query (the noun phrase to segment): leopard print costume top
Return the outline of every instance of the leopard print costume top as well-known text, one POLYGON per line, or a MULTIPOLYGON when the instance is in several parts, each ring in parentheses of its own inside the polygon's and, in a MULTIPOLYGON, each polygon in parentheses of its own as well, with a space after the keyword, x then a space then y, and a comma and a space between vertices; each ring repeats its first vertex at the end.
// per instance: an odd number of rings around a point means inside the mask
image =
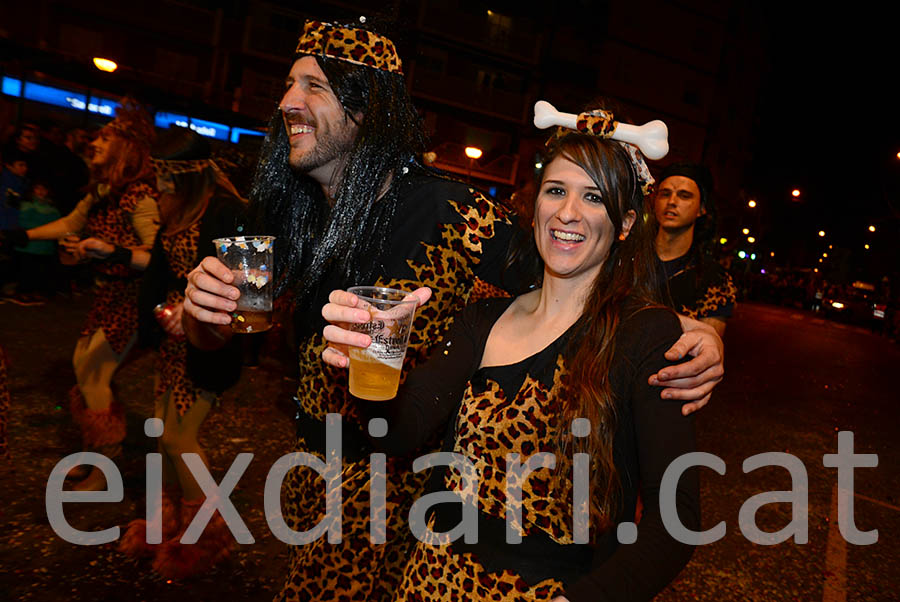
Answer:
MULTIPOLYGON (((622 491, 622 504, 612 523, 633 517, 640 482, 646 507, 639 527, 644 536, 633 545, 617 547, 615 528, 604 531, 591 527, 588 544, 576 544, 569 482, 545 461, 534 466, 529 474, 511 468, 511 462, 525 463, 539 452, 558 458, 559 420, 561 401, 576 394, 569 386, 564 356, 575 326, 539 352, 512 364, 479 368, 488 333, 512 301, 488 300, 466 309, 448 336, 445 350, 429 359, 408 381, 388 412, 389 426, 385 451, 396 453, 416 445, 450 413, 454 426, 443 448, 467 458, 467 469, 443 468, 443 488, 455 493, 459 502, 435 505, 430 527, 435 533, 446 533, 461 524, 459 510, 467 504, 477 509, 477 541, 418 542, 394 600, 464 601, 474 599, 513 602, 551 599, 562 594, 572 601, 593 600, 601 590, 607 599, 649 599, 686 563, 691 551, 669 536, 662 522, 657 496, 663 475, 671 461, 694 448, 691 420, 680 415, 680 404, 661 401, 658 388, 647 385, 648 376, 667 364, 663 354, 681 333, 677 320, 671 311, 628 304, 618 330, 610 376, 618 418, 613 453, 622 491), (521 516, 506 518, 511 503, 507 493, 516 487, 520 492, 521 516), (521 537, 521 543, 507 543, 507 528, 521 537), (455 387, 462 388, 461 403, 455 387)), ((697 484, 694 475, 677 485, 679 515, 695 514, 691 523, 699 525, 697 484)))
MULTIPOLYGON (((124 247, 136 247, 142 244, 131 222, 131 217, 142 199, 149 196, 156 199, 158 195, 155 189, 147 183, 140 182, 129 185, 118 201, 110 195, 102 197, 91 206, 84 232, 84 237, 95 237, 112 244, 124 247)), ((139 277, 141 273, 127 265, 93 262, 93 269, 101 274, 118 277, 139 277)))
MULTIPOLYGON (((168 391, 172 396, 177 411, 181 417, 188 411, 197 397, 198 391, 186 374, 187 343, 185 339, 165 336, 160 346, 157 367, 160 374, 155 393, 158 397, 168 391)), ((200 234, 200 222, 198 221, 186 229, 171 235, 164 232, 160 234, 161 244, 170 270, 175 278, 186 278, 187 274, 198 264, 198 246, 200 234)), ((172 306, 180 304, 184 301, 183 289, 168 290, 165 303, 172 306)))
POLYGON ((690 254, 668 261, 660 261, 658 271, 661 282, 665 283, 662 288, 665 302, 679 313, 694 319, 711 318, 728 319, 733 313, 736 302, 736 288, 729 274, 717 263, 708 259, 698 259, 690 254))
MULTIPOLYGON (((382 274, 374 284, 406 290, 427 286, 434 291, 431 300, 417 312, 410 337, 405 370, 425 359, 431 347, 439 341, 451 322, 453 315, 474 299, 473 292, 487 296, 507 295, 500 286, 505 258, 514 226, 507 208, 470 189, 468 198, 458 190, 445 192, 447 198, 429 199, 410 199, 396 211, 402 221, 391 245, 392 256, 382 263, 382 274), (428 224, 418 229, 415 224, 428 224)), ((341 413, 344 420, 361 423, 358 407, 349 395, 346 372, 326 366, 320 361, 325 342, 320 333, 324 324, 319 316, 315 319, 322 324, 300 348, 300 382, 297 393, 303 412, 322 421, 329 412, 341 413)))
MULTIPOLYGON (((98 329, 102 329, 107 340, 114 351, 119 354, 123 352, 137 330, 138 324, 137 303, 141 272, 128 266, 94 261, 91 268, 98 274, 96 297, 81 332, 82 336, 90 335, 98 329)), ((95 202, 90 208, 84 234, 115 245, 125 247, 136 247, 142 244, 132 223, 131 218, 140 201, 146 197, 157 198, 157 191, 146 183, 140 182, 129 185, 124 194, 117 199, 109 195, 95 202)))

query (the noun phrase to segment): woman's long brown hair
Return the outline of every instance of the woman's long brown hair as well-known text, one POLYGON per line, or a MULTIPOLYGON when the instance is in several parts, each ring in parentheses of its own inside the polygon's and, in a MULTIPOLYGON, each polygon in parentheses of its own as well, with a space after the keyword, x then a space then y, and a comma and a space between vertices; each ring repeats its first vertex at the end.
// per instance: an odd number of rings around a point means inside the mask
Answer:
POLYGON ((622 312, 627 298, 652 303, 656 300, 651 228, 647 220, 643 196, 628 154, 618 142, 572 133, 553 142, 543 162, 544 167, 558 157, 563 157, 582 168, 599 189, 614 229, 614 241, 585 301, 584 308, 567 351, 568 389, 572 395, 563 395, 561 400, 558 483, 567 499, 570 494, 572 453, 588 453, 593 464, 589 496, 591 524, 601 531, 609 528, 618 510, 621 499, 621 485, 613 460, 613 441, 617 425, 616 401, 609 376, 616 345, 616 331, 623 318, 622 312), (588 418, 592 424, 589 437, 575 438, 569 428, 576 418, 588 418), (619 240, 624 218, 630 210, 638 216, 624 241, 619 240))
POLYGON ((113 131, 108 133, 111 139, 109 152, 114 158, 111 162, 96 169, 93 174, 96 182, 107 184, 115 195, 122 194, 132 183, 145 182, 153 184, 154 174, 150 160, 149 148, 145 144, 119 135, 113 131))
POLYGON ((198 221, 203 215, 214 192, 216 185, 216 175, 213 167, 210 166, 199 172, 190 172, 172 176, 176 193, 168 193, 162 194, 159 200, 160 221, 162 229, 168 234, 174 234, 185 230, 198 221))

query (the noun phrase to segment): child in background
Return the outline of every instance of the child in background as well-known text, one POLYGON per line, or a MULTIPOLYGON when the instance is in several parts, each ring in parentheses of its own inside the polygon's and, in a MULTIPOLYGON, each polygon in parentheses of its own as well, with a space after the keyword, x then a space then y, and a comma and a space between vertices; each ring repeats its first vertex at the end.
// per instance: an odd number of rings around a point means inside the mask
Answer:
MULTIPOLYGON (((3 158, 3 168, 0 174, 0 230, 6 230, 18 228, 19 207, 27 189, 27 164, 23 153, 16 148, 6 149, 3 158)), ((0 245, 0 292, 5 297, 12 294, 15 289, 15 267, 14 258, 10 248, 0 245)))
MULTIPOLYGON (((15 248, 19 270, 19 292, 9 300, 20 305, 39 305, 44 303, 54 290, 56 269, 56 242, 52 240, 35 240, 29 242, 24 246, 15 248)), ((21 204, 18 219, 20 228, 31 229, 54 221, 62 217, 50 197, 48 185, 42 181, 36 181, 32 186, 30 198, 21 204)))
POLYGON ((27 188, 27 163, 23 154, 15 148, 5 154, 3 162, 3 169, 0 175, 0 229, 9 229, 17 227, 17 217, 20 204, 24 199, 27 188))

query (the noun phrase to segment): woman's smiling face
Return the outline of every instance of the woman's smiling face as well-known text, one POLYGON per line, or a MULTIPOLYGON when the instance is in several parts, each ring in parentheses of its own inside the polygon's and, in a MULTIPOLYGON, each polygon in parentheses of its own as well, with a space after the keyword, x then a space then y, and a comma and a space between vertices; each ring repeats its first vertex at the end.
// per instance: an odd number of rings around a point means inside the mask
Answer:
MULTIPOLYGON (((607 212, 606 204, 597 185, 583 169, 563 156, 558 156, 545 168, 535 207, 535 241, 548 274, 561 278, 575 278, 589 282, 593 281, 607 257, 616 235, 616 230, 607 212)), ((626 235, 635 218, 634 213, 629 212, 623 225, 623 231, 626 235)))
POLYGON ((103 128, 89 146, 92 148, 91 165, 95 167, 103 167, 111 163, 115 156, 116 144, 115 135, 111 132, 109 128, 103 128))

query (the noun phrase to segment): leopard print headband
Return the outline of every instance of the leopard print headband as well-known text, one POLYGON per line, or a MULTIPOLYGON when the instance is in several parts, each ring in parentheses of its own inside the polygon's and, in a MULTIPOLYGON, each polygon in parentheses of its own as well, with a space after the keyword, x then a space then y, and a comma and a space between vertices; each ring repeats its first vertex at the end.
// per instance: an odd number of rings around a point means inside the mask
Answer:
MULTIPOLYGON (((312 20, 307 20, 294 54, 320 55, 402 75, 402 64, 393 42, 387 38, 366 30, 312 20)), ((364 16, 359 21, 365 22, 364 16)))
POLYGON ((150 117, 146 110, 132 98, 126 97, 121 100, 120 105, 116 110, 116 117, 105 125, 104 128, 114 132, 119 136, 132 140, 144 148, 150 148, 155 138, 155 131, 150 117))
MULTIPOLYGON (((548 145, 553 141, 575 132, 607 139, 612 137, 618 124, 614 119, 613 112, 599 109, 580 113, 578 116, 575 130, 560 126, 547 142, 548 145)), ((642 154, 637 147, 629 143, 617 141, 626 151, 630 158, 637 177, 641 185, 642 192, 645 196, 651 193, 655 184, 655 180, 645 162, 642 154)))

